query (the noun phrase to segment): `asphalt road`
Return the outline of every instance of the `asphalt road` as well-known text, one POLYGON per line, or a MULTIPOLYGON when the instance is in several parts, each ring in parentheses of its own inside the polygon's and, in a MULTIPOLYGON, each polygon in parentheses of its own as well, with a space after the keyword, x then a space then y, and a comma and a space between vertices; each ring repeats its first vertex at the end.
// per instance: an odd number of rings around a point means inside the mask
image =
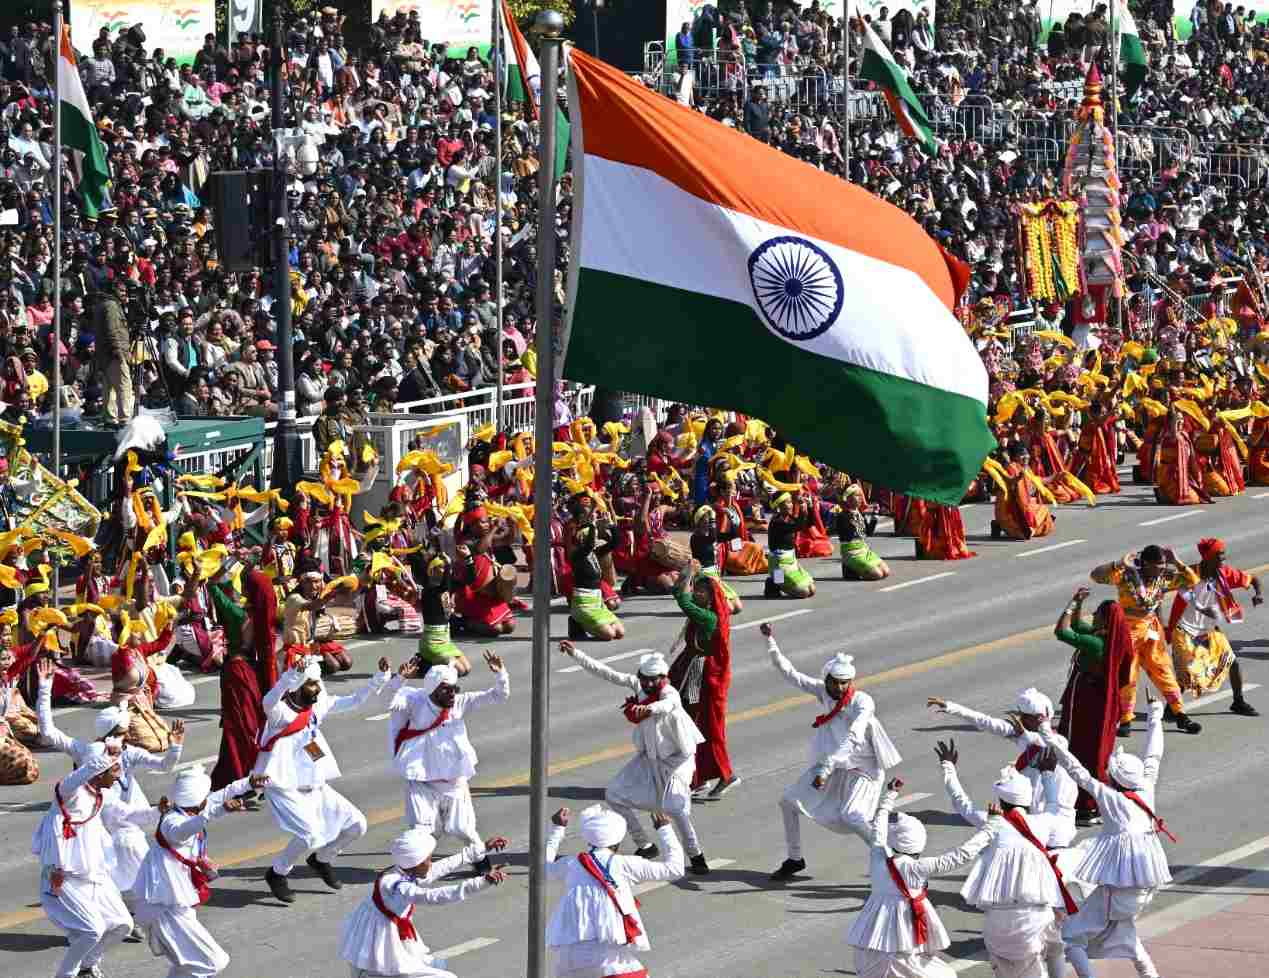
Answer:
MULTIPOLYGON (((954 735, 961 749, 961 780, 985 804, 999 768, 1013 759, 1009 745, 925 709, 926 695, 941 695, 994 713, 1011 707, 1017 690, 1033 684, 1058 698, 1070 656, 1049 634, 1060 608, 1093 566, 1155 541, 1174 547, 1184 560, 1197 560, 1194 544, 1202 535, 1226 538, 1232 563, 1252 570, 1269 561, 1268 488, 1209 506, 1175 510, 1156 506, 1147 489, 1131 487, 1096 507, 1063 506, 1054 536, 1029 544, 988 539, 989 506, 966 506, 962 512, 976 559, 946 564, 913 560, 912 541, 881 534, 872 542, 895 570, 892 579, 874 584, 843 582, 835 560, 808 562, 820 583, 815 598, 801 602, 763 600, 760 577, 735 583, 747 607, 734 623, 730 745, 743 784, 719 801, 699 803, 694 816, 713 874, 658 888, 640 897, 653 946, 643 959, 656 978, 804 978, 855 973, 844 935, 868 891, 864 844, 805 825, 806 878, 776 886, 767 877, 785 856, 777 799, 804 768, 814 707, 773 672, 757 624, 772 619, 784 653, 811 674, 836 650, 850 650, 884 723, 904 755, 905 810, 923 817, 930 830, 929 852, 951 848, 971 832, 951 814, 932 749, 936 739, 954 735)), ((337 788, 366 812, 371 830, 336 863, 345 888, 334 894, 300 868, 291 881, 300 898, 289 908, 272 899, 261 875, 284 841, 266 812, 231 816, 212 827, 208 850, 224 869, 200 918, 232 956, 229 977, 347 975, 336 955, 342 922, 389 858, 388 844, 402 826, 401 785, 389 764, 384 699, 371 699, 361 712, 332 718, 325 728, 344 774, 337 788)), ((1167 848, 1180 883, 1157 899, 1152 912, 1182 919, 1215 891, 1269 865, 1269 842, 1261 819, 1266 721, 1228 714, 1229 690, 1190 710, 1205 726, 1199 737, 1168 731, 1158 805, 1180 842, 1167 848)), ((470 733, 482 760, 474 788, 481 833, 511 837, 509 883, 460 904, 415 915, 420 936, 462 976, 524 975, 527 875, 529 620, 516 636, 493 644, 509 663, 513 696, 506 708, 473 719, 470 733)), ((30 836, 69 760, 45 752, 39 784, 0 792, 0 976, 51 975, 64 941, 40 912, 30 836)), ((625 694, 582 673, 557 653, 551 675, 552 802, 578 808, 602 798, 604 785, 631 752, 627 725, 616 710, 625 694)), ((668 650, 683 621, 669 598, 635 598, 621 610, 629 638, 617 644, 585 643, 586 651, 632 671, 641 650, 668 650)), ((963 906, 956 877, 930 888, 954 943, 947 953, 969 976, 985 976, 978 915, 963 906)), ((1251 700, 1269 711, 1269 614, 1248 608, 1248 621, 1230 635, 1243 658, 1251 700)), ((178 714, 187 721, 186 761, 214 758, 219 744, 217 683, 199 684, 199 702, 178 714)), ((331 683, 341 690, 363 683, 380 653, 400 663, 413 645, 405 640, 352 642, 358 670, 331 683)), ((167 966, 141 945, 124 945, 106 957, 108 975, 165 975, 167 966)), ((73 735, 91 736, 92 709, 58 710, 58 725, 73 735)), ((464 685, 480 689, 491 680, 482 662, 464 685)), ((146 788, 156 800, 170 779, 150 777, 146 788)), ((554 609, 554 638, 565 633, 565 610, 554 609)), ((1139 721, 1129 749, 1142 747, 1139 721)))

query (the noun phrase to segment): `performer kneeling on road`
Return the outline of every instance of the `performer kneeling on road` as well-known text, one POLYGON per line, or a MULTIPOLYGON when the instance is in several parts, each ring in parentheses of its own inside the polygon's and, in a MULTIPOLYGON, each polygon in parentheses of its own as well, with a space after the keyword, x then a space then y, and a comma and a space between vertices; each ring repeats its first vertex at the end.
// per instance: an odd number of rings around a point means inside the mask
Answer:
POLYGON ((957 848, 940 856, 921 858, 928 837, 924 825, 913 816, 892 811, 903 782, 896 778, 887 785, 874 818, 870 861, 871 893, 848 933, 847 943, 855 947, 855 969, 860 978, 954 978, 956 972, 936 954, 950 945, 949 937, 928 896, 928 882, 931 877, 953 873, 973 861, 990 842, 993 834, 986 826, 957 848))
POLYGON ((266 873, 266 880, 276 898, 290 904, 295 898, 286 880, 296 863, 307 856, 308 865, 331 890, 343 886, 335 876, 330 862, 349 844, 364 835, 368 826, 362 813, 328 784, 342 775, 320 726, 329 715, 358 709, 371 695, 380 692, 389 680, 390 661, 383 657, 378 662, 380 673, 358 692, 338 697, 327 694, 322 680, 321 659, 312 655, 298 662, 263 699, 267 722, 260 739, 260 751, 252 774, 268 776, 270 783, 263 793, 278 827, 292 839, 266 873))
POLYGON ((1107 784, 1097 781, 1057 739, 1046 721, 1039 735, 1076 782, 1096 798, 1103 821, 1100 833, 1089 840, 1077 876, 1098 886, 1076 914, 1066 921, 1063 932, 1067 944, 1066 957, 1080 978, 1092 978, 1091 958, 1112 958, 1132 960, 1139 977, 1157 978, 1158 972, 1137 934, 1136 921, 1152 901, 1158 889, 1171 881, 1168 861, 1157 834, 1162 833, 1175 841, 1162 819, 1155 814, 1155 794, 1164 744, 1163 727, 1164 704, 1148 694, 1148 724, 1144 760, 1116 748, 1107 765, 1107 784))
POLYGON ((456 884, 428 888, 426 884, 449 875, 480 854, 505 847, 506 839, 491 839, 485 846, 469 847, 458 854, 434 863, 431 857, 436 845, 435 837, 420 828, 411 828, 391 844, 394 866, 377 875, 368 894, 345 922, 339 954, 350 966, 351 978, 456 978, 443 959, 436 958, 418 934, 412 918, 417 905, 434 906, 464 901, 469 896, 506 881, 504 866, 491 867, 488 872, 456 884))
POLYGON ((227 968, 231 959, 196 917, 196 908, 210 898, 208 883, 216 877, 215 865, 207 858, 206 833, 209 822, 225 815, 246 810, 240 796, 267 786, 268 778, 257 774, 241 779, 212 794, 210 778, 199 764, 178 774, 170 801, 172 806, 160 819, 153 842, 138 872, 136 887, 136 922, 147 930, 152 952, 171 961, 170 978, 212 978, 227 968))
POLYGON ((556 858, 572 815, 568 808, 561 808, 552 818, 553 826, 547 839, 546 877, 568 885, 547 928, 547 945, 556 950, 555 978, 647 978, 649 973, 633 952, 651 948, 633 889, 637 884, 676 881, 684 876, 683 851, 666 814, 654 812, 652 820, 666 853, 663 862, 615 853, 627 830, 625 817, 596 804, 578 813, 581 832, 588 849, 573 858, 556 858))
POLYGON ((786 790, 780 803, 788 856, 771 878, 786 881, 807 868, 801 846, 800 815, 806 815, 828 830, 844 834, 853 832, 870 844, 872 839, 872 822, 885 780, 885 771, 900 764, 902 758, 876 716, 873 697, 857 689, 853 683, 856 673, 852 657, 840 653, 825 663, 820 681, 797 671, 779 649, 771 624, 763 623, 759 628, 766 638, 773 665, 792 686, 817 698, 824 712, 815 717, 810 749, 811 764, 798 781, 786 790))
POLYGON ((570 641, 562 641, 559 649, 592 675, 635 692, 621 707, 626 719, 633 727, 632 736, 636 754, 616 775, 606 789, 605 799, 612 809, 624 817, 639 856, 649 860, 658 854, 657 846, 651 843, 637 815, 638 810, 669 815, 690 859, 690 871, 699 876, 710 872, 691 819, 691 784, 694 775, 696 747, 704 740, 683 706, 678 691, 668 682, 669 665, 659 652, 641 657, 637 675, 620 673, 580 652, 570 641))
MULTIPOLYGON (((476 772, 477 754, 467 735, 466 716, 485 707, 505 704, 510 698, 510 680, 501 657, 487 650, 484 659, 496 678, 496 685, 479 693, 460 693, 458 673, 453 665, 433 665, 425 674, 421 688, 401 687, 402 682, 418 674, 419 664, 416 659, 403 664, 387 687, 393 697, 390 709, 389 734, 394 766, 405 781, 405 812, 410 828, 420 828, 435 835, 451 835, 470 845, 480 845, 469 782, 476 772)), ((478 876, 490 872, 488 856, 481 856, 473 863, 478 876)))
POLYGON ((1079 909, 1044 841, 1059 829, 1064 816, 1029 812, 1034 793, 1030 781, 1012 766, 1004 768, 994 788, 997 801, 983 811, 968 810, 956 772, 954 747, 940 742, 936 751, 944 771, 945 786, 961 814, 974 825, 992 829, 992 839, 971 867, 960 893, 968 903, 984 911, 983 938, 997 978, 1046 978, 1063 975, 1063 944, 1059 921, 1079 909))

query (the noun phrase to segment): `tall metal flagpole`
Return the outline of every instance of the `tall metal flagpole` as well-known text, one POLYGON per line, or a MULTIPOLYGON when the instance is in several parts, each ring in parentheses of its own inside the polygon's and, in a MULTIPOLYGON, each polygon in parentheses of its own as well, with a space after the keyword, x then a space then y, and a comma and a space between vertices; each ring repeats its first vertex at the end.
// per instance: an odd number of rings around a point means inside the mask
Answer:
MULTIPOLYGON (((1112 128, 1112 144, 1116 167, 1118 170, 1120 144, 1119 135, 1119 96, 1118 73, 1119 63, 1121 20, 1118 9, 1120 0, 1111 0, 1111 14, 1112 20, 1109 38, 1112 47, 1111 60, 1110 104, 1112 128)), ((1115 308, 1116 329, 1122 332, 1123 322, 1123 308, 1122 297, 1116 296, 1115 308)))
POLYGON ((549 545, 553 487, 553 413, 555 380, 554 275, 556 261, 555 196, 557 88, 563 25, 562 15, 550 10, 537 13, 533 29, 540 39, 541 94, 539 99, 540 145, 537 297, 534 527, 533 606, 531 724, 530 861, 527 978, 546 978, 545 943, 545 866, 549 719, 551 566, 549 545))
MULTIPOLYGON (((53 49, 50 53, 54 64, 54 134, 53 201, 54 235, 53 253, 54 261, 53 291, 54 295, 54 312, 52 344, 53 368, 52 372, 53 418, 52 455, 54 476, 61 478, 61 408, 62 392, 61 359, 62 333, 62 206, 63 184, 63 138, 60 106, 61 88, 59 75, 63 26, 63 12, 60 0, 53 0, 53 49)), ((53 559, 52 597, 54 606, 59 605, 60 573, 60 559, 53 559)))
POLYGON ((495 416, 496 431, 501 432, 503 428, 504 375, 503 338, 503 277, 504 247, 502 231, 504 206, 502 197, 503 151, 503 115, 504 91, 509 65, 504 55, 502 15, 502 0, 493 0, 494 8, 493 25, 493 57, 495 66, 495 174, 496 220, 494 250, 495 263, 496 345, 495 355, 497 364, 495 416))
POLYGON ((850 99, 850 85, 849 72, 850 68, 849 45, 849 2, 844 7, 844 14, 842 28, 843 91, 845 107, 844 112, 844 144, 845 176, 848 181, 850 177, 851 138, 850 117, 851 104, 850 99))

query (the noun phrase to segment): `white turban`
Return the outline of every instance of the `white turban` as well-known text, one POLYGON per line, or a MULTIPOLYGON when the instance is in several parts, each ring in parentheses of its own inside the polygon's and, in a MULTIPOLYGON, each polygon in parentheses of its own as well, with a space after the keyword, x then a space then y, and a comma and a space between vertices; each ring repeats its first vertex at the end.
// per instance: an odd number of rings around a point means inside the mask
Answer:
POLYGON ((1030 806, 1033 801, 1033 788, 1029 779, 1019 772, 1012 765, 1002 769, 1000 779, 994 784, 994 790, 997 797, 1003 802, 1018 806, 1030 806))
POLYGON ((322 678, 321 663, 320 658, 313 656, 308 659, 304 666, 302 674, 305 681, 313 680, 321 682, 322 678))
POLYGON ((888 838, 891 846, 895 851, 909 855, 914 855, 923 851, 927 841, 927 832, 923 824, 915 817, 902 813, 898 813, 895 821, 889 828, 888 838))
POLYGON ((200 763, 179 772, 175 781, 171 799, 174 805, 181 808, 197 808, 206 800, 211 791, 211 780, 200 763))
POLYGON ((91 777, 95 777, 117 765, 119 761, 117 757, 108 753, 106 746, 98 741, 89 746, 79 766, 88 769, 91 773, 91 777))
POLYGON ((100 711, 95 717, 95 732, 98 739, 104 738, 120 727, 127 729, 130 725, 130 715, 126 707, 116 706, 109 706, 100 711))
POLYGON ((430 695, 439 685, 458 685, 459 677, 455 667, 448 665, 433 665, 423 677, 422 689, 425 694, 430 695))
POLYGON ((1051 699, 1033 686, 1019 693, 1017 700, 1017 709, 1022 713, 1030 715, 1038 715, 1046 717, 1053 717, 1053 705, 1051 699))
POLYGON ((856 675, 856 670, 853 664, 853 656, 839 653, 826 662, 822 671, 823 678, 831 677, 844 682, 854 679, 856 675))
POLYGON ((639 675, 650 678, 663 676, 667 676, 669 672, 669 666, 664 656, 660 653, 652 653, 641 657, 638 669, 639 675))
POLYGON ((627 834, 627 824, 625 818, 601 805, 597 804, 584 809, 579 815, 580 828, 583 839, 591 846, 602 848, 611 848, 617 846, 627 834))
POLYGON ((402 869, 412 869, 427 860, 432 854, 436 846, 436 840, 431 834, 419 827, 407 831, 392 842, 391 851, 395 864, 402 869))
POLYGON ((1148 783, 1143 762, 1137 756, 1125 752, 1117 745, 1107 763, 1107 774, 1119 785, 1131 791, 1137 791, 1146 787, 1148 783))

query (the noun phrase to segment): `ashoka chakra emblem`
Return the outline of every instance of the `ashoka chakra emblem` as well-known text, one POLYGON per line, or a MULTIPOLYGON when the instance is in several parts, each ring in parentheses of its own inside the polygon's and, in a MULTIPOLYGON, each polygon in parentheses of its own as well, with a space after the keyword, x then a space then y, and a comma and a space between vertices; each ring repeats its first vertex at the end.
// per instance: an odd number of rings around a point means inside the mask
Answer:
POLYGON ((819 246, 803 238, 792 236, 779 236, 766 241, 753 251, 748 260, 749 275, 757 306, 769 326, 784 338, 804 342, 821 334, 837 320, 843 306, 844 282, 840 270, 829 255, 819 246))

